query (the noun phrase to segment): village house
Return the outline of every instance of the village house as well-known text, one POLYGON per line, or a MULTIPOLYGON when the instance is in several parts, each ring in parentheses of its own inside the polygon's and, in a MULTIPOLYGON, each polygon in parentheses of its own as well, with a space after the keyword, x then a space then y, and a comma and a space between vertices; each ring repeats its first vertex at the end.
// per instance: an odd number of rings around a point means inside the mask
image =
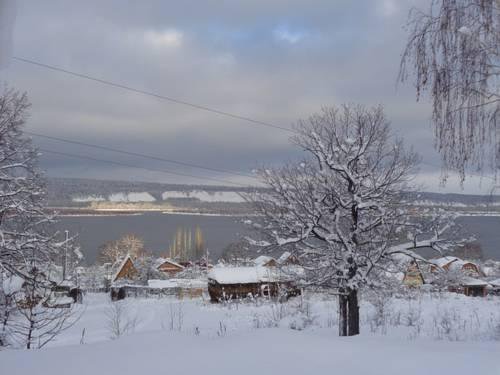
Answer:
POLYGON ((157 270, 169 275, 170 276, 172 276, 184 270, 185 268, 184 266, 170 259, 164 258, 160 258, 156 261, 155 265, 157 270))
POLYGON ((126 255, 119 263, 117 262, 115 266, 111 267, 114 272, 111 278, 111 283, 115 282, 119 280, 133 280, 138 276, 138 272, 136 268, 130 255, 126 255))
POLYGON ((260 266, 258 267, 215 267, 208 273, 208 292, 212 302, 218 302, 233 299, 261 297, 278 297, 283 296, 287 298, 298 295, 301 293, 294 280, 290 276, 280 273, 278 269, 260 266))
POLYGON ((411 287, 420 286, 424 284, 431 284, 438 283, 440 273, 445 272, 445 276, 449 273, 451 277, 445 279, 448 289, 453 292, 462 293, 468 296, 485 296, 487 293, 487 282, 478 278, 485 276, 477 264, 451 256, 446 256, 439 258, 429 260, 427 264, 423 261, 419 261, 415 259, 406 262, 405 271, 402 281, 404 285, 411 287))
POLYGON ((420 286, 425 284, 424 274, 423 273, 420 264, 414 259, 409 262, 403 277, 403 284, 407 286, 413 287, 420 286))
POLYGON ((469 261, 465 261, 459 258, 451 256, 446 256, 439 258, 430 260, 430 272, 438 272, 439 270, 450 271, 457 271, 461 272, 466 275, 472 277, 479 277, 484 276, 478 265, 469 261))

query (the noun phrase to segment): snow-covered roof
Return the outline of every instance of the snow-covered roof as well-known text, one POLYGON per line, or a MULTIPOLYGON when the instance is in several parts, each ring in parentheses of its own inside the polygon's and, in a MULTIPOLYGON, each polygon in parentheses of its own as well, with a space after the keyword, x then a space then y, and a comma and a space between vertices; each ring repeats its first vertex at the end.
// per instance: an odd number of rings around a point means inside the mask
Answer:
POLYGON ((72 297, 66 296, 51 295, 49 299, 46 301, 47 305, 54 307, 71 304, 75 302, 74 301, 72 297))
POLYGON ((277 260, 278 263, 281 264, 285 263, 292 255, 289 251, 285 251, 277 260))
POLYGON ((161 266, 162 264, 167 263, 171 264, 178 267, 182 269, 186 268, 185 267, 169 258, 158 258, 155 262, 155 267, 157 268, 161 266))
POLYGON ((488 284, 488 282, 470 277, 466 277, 462 280, 461 284, 465 286, 487 286, 488 284))
POLYGON ((127 254, 119 264, 115 271, 111 280, 114 281, 116 280, 120 272, 127 262, 129 260, 133 263, 132 259, 130 255, 131 254, 127 254))
POLYGON ((291 255, 291 253, 287 251, 286 251, 278 258, 277 262, 278 261, 279 264, 280 262, 280 264, 286 261, 291 255))
POLYGON ((151 288, 165 289, 166 288, 174 288, 178 287, 183 288, 202 288, 206 287, 207 281, 202 279, 171 279, 163 280, 153 279, 148 281, 148 286, 151 288))
POLYGON ((272 261, 276 261, 274 258, 266 255, 262 255, 254 259, 254 261, 253 261, 256 266, 261 266, 265 265, 269 262, 272 261))
POLYGON ((214 267, 208 274, 208 278, 213 280, 221 284, 241 284, 250 283, 271 282, 275 282, 280 280, 279 274, 277 270, 260 266, 255 267, 214 267))
POLYGON ((449 270, 454 271, 458 271, 462 270, 463 266, 467 264, 472 264, 476 265, 474 263, 462 260, 457 258, 457 260, 453 261, 449 266, 449 270))
POLYGON ((64 280, 57 284, 58 286, 65 287, 74 287, 74 283, 70 280, 66 280, 68 279, 64 280))
POLYGON ((431 259, 429 262, 441 268, 452 262, 454 262, 460 260, 459 258, 451 256, 446 256, 441 258, 431 259))
POLYGON ((489 281, 489 284, 496 287, 500 287, 500 278, 497 279, 489 281))

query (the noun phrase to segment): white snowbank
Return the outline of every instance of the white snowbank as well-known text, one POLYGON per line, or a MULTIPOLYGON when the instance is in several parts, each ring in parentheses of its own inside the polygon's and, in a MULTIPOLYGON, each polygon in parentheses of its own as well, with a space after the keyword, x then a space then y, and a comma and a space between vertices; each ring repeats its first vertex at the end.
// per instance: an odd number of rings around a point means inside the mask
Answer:
POLYGON ((162 194, 163 201, 169 198, 194 198, 198 199, 203 202, 224 202, 241 203, 245 201, 240 194, 236 192, 228 191, 221 191, 211 192, 194 190, 192 191, 167 191, 162 194))
POLYGON ((146 192, 132 192, 128 193, 115 193, 110 195, 108 199, 109 201, 114 202, 152 202, 156 200, 150 193, 146 192))
POLYGON ((90 195, 86 196, 77 196, 72 198, 72 201, 75 202, 96 202, 103 201, 107 200, 102 196, 98 195, 90 195))
POLYGON ((157 200, 148 192, 132 192, 128 193, 120 192, 108 195, 110 196, 106 199, 103 195, 99 195, 77 196, 72 198, 72 202, 100 202, 104 201, 117 202, 153 202, 157 200))

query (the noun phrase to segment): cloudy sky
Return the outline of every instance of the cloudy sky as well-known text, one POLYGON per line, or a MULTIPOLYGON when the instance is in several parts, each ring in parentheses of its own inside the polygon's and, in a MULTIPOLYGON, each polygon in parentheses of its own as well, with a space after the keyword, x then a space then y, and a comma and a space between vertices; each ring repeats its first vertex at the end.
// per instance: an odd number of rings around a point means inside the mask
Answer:
MULTIPOLYGON (((416 102, 413 87, 396 85, 400 56, 406 37, 403 27, 411 6, 426 7, 430 0, 328 0, 324 1, 262 0, 224 2, 220 1, 154 1, 92 0, 71 2, 62 0, 0 0, 0 80, 28 93, 32 103, 31 114, 27 129, 33 132, 112 147, 215 168, 247 173, 261 163, 274 164, 300 156, 301 152, 289 144, 289 133, 90 81, 15 60, 13 56, 32 60, 124 85, 289 128, 299 119, 318 111, 321 106, 352 102, 374 105, 383 104, 395 131, 420 152, 425 161, 416 180, 426 185, 426 190, 462 192, 453 179, 443 188, 439 184, 439 157, 433 149, 433 133, 429 123, 430 106, 425 102, 416 102)), ((45 153, 40 164, 52 176, 82 177, 188 183, 215 183, 210 180, 197 179, 45 153)), ((128 164, 242 183, 253 182, 246 178, 113 153, 34 137, 35 144, 44 149, 87 156, 128 164)), ((470 176, 463 191, 467 193, 489 192, 492 181, 470 176)))

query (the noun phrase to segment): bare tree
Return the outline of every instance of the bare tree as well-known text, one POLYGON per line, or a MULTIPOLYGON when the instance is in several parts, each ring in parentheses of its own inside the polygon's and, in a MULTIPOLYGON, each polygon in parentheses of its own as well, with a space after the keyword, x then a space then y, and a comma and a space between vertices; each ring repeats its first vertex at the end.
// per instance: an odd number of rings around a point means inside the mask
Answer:
POLYGON ((106 324, 109 332, 112 339, 117 339, 122 336, 130 333, 134 331, 138 323, 139 319, 137 315, 133 317, 131 316, 125 303, 125 301, 119 301, 110 304, 107 309, 105 313, 106 317, 106 324))
POLYGON ((311 156, 298 163, 291 163, 281 168, 260 170, 261 181, 270 188, 268 192, 259 192, 249 198, 264 218, 262 229, 267 239, 258 243, 270 246, 293 246, 306 270, 309 283, 317 286, 337 288, 339 295, 339 323, 340 336, 359 334, 358 290, 364 286, 372 285, 392 254, 414 246, 412 242, 404 246, 396 246, 400 226, 405 224, 407 213, 401 202, 401 194, 407 187, 419 157, 412 151, 406 151, 402 141, 393 138, 381 107, 368 109, 361 106, 344 106, 337 108, 326 108, 320 113, 300 122, 293 141, 311 156))
POLYGON ((432 100, 432 120, 435 127, 436 145, 443 158, 443 170, 458 169, 463 181, 466 167, 474 166, 483 171, 487 168, 483 162, 491 158, 497 173, 500 165, 500 0, 431 0, 428 13, 414 8, 410 11, 408 24, 409 38, 402 57, 399 78, 403 82, 414 76, 418 99, 424 91, 428 91, 432 100))
POLYGON ((79 318, 74 312, 68 296, 64 302, 56 298, 50 289, 51 282, 42 271, 35 267, 30 272, 32 277, 29 281, 25 283, 22 289, 14 295, 16 307, 15 314, 9 325, 3 325, 6 328, 8 340, 15 346, 25 347, 27 349, 32 349, 41 348, 51 341, 55 339, 58 334, 72 326, 79 318))
POLYGON ((127 234, 115 241, 109 241, 104 244, 100 249, 100 259, 103 263, 107 262, 114 263, 124 258, 127 254, 134 258, 140 257, 145 253, 143 240, 139 237, 133 234, 127 234))

